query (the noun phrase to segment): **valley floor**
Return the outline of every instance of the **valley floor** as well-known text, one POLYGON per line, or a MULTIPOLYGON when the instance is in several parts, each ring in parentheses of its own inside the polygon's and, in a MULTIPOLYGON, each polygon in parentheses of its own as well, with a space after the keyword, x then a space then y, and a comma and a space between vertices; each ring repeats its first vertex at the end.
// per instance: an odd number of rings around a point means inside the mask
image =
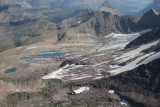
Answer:
MULTIPOLYGON (((91 102, 96 101, 95 103, 98 105, 110 105, 110 107, 115 106, 113 107, 127 106, 131 107, 131 103, 140 107, 141 104, 135 102, 135 100, 131 100, 122 96, 119 92, 115 92, 113 87, 107 88, 99 86, 92 86, 94 81, 99 81, 104 78, 115 76, 124 72, 132 70, 142 65, 147 64, 152 61, 160 58, 160 52, 145 52, 143 51, 157 45, 160 41, 158 40, 136 47, 128 49, 123 49, 129 42, 140 36, 140 33, 124 35, 125 34, 113 34, 106 36, 104 40, 105 44, 101 44, 97 42, 97 44, 54 44, 51 42, 43 42, 35 44, 19 47, 5 51, 0 53, 0 89, 0 99, 5 99, 7 95, 11 95, 18 96, 14 93, 23 93, 23 96, 27 96, 26 93, 41 93, 40 96, 42 97, 36 97, 40 94, 31 97, 31 99, 26 97, 19 99, 18 103, 19 107, 27 107, 29 100, 33 104, 43 101, 44 92, 46 96, 51 93, 51 98, 55 100, 54 103, 55 105, 55 101, 61 101, 65 103, 60 103, 64 106, 68 106, 71 104, 76 105, 81 105, 77 101, 81 99, 81 103, 85 105, 88 103, 92 106, 91 102), (49 88, 53 81, 53 88, 49 88), (115 42, 106 42, 109 40, 115 42)), ((48 99, 48 100, 41 104, 44 105, 48 102, 53 102, 48 99)), ((156 102, 158 100, 153 100, 156 102)), ((108 81, 112 82, 111 80, 108 81)), ((133 92, 130 93, 134 94, 133 92)), ((113 83, 116 84, 116 82, 113 83)))

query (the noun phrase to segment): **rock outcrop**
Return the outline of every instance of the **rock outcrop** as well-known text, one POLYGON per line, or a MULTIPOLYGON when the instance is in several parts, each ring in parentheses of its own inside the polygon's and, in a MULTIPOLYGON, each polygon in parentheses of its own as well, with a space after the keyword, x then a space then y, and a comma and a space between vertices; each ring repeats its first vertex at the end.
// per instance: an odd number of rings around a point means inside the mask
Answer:
POLYGON ((100 11, 109 12, 113 14, 114 15, 120 15, 118 16, 123 15, 119 12, 114 8, 113 8, 109 2, 105 1, 102 5, 100 9, 98 10, 100 11))

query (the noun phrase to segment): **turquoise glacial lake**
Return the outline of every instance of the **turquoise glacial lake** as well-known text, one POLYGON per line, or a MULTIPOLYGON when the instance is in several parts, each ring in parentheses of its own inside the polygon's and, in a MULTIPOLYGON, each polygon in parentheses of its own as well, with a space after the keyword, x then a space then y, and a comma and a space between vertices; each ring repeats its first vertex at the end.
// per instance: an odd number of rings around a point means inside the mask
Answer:
POLYGON ((9 73, 16 72, 18 70, 16 68, 12 68, 7 70, 3 73, 9 73))

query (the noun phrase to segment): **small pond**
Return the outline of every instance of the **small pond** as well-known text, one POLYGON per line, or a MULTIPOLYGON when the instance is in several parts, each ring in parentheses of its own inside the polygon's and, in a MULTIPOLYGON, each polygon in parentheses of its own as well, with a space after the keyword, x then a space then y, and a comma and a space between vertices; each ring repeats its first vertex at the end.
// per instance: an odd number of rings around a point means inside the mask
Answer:
POLYGON ((35 56, 31 56, 29 57, 23 57, 19 58, 23 60, 24 59, 28 59, 39 58, 35 56))
POLYGON ((30 60, 27 60, 24 62, 29 63, 34 63, 30 60))
POLYGON ((9 73, 16 72, 18 70, 16 68, 12 68, 7 70, 3 73, 9 73))
POLYGON ((64 55, 64 53, 50 53, 48 54, 42 54, 36 55, 39 57, 51 57, 64 55))
POLYGON ((19 58, 22 60, 26 60, 24 61, 28 63, 33 63, 31 59, 40 58, 54 57, 63 55, 66 53, 60 53, 55 50, 51 50, 47 51, 42 51, 37 53, 41 53, 40 54, 32 55, 19 58))

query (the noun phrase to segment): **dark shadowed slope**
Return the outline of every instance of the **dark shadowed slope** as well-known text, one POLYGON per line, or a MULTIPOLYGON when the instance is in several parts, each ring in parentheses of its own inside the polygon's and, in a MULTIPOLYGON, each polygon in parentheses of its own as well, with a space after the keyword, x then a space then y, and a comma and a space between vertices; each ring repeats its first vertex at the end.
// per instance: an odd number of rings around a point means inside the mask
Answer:
POLYGON ((157 11, 160 12, 160 0, 154 0, 149 6, 141 10, 139 13, 144 13, 148 11, 153 8, 157 11))

